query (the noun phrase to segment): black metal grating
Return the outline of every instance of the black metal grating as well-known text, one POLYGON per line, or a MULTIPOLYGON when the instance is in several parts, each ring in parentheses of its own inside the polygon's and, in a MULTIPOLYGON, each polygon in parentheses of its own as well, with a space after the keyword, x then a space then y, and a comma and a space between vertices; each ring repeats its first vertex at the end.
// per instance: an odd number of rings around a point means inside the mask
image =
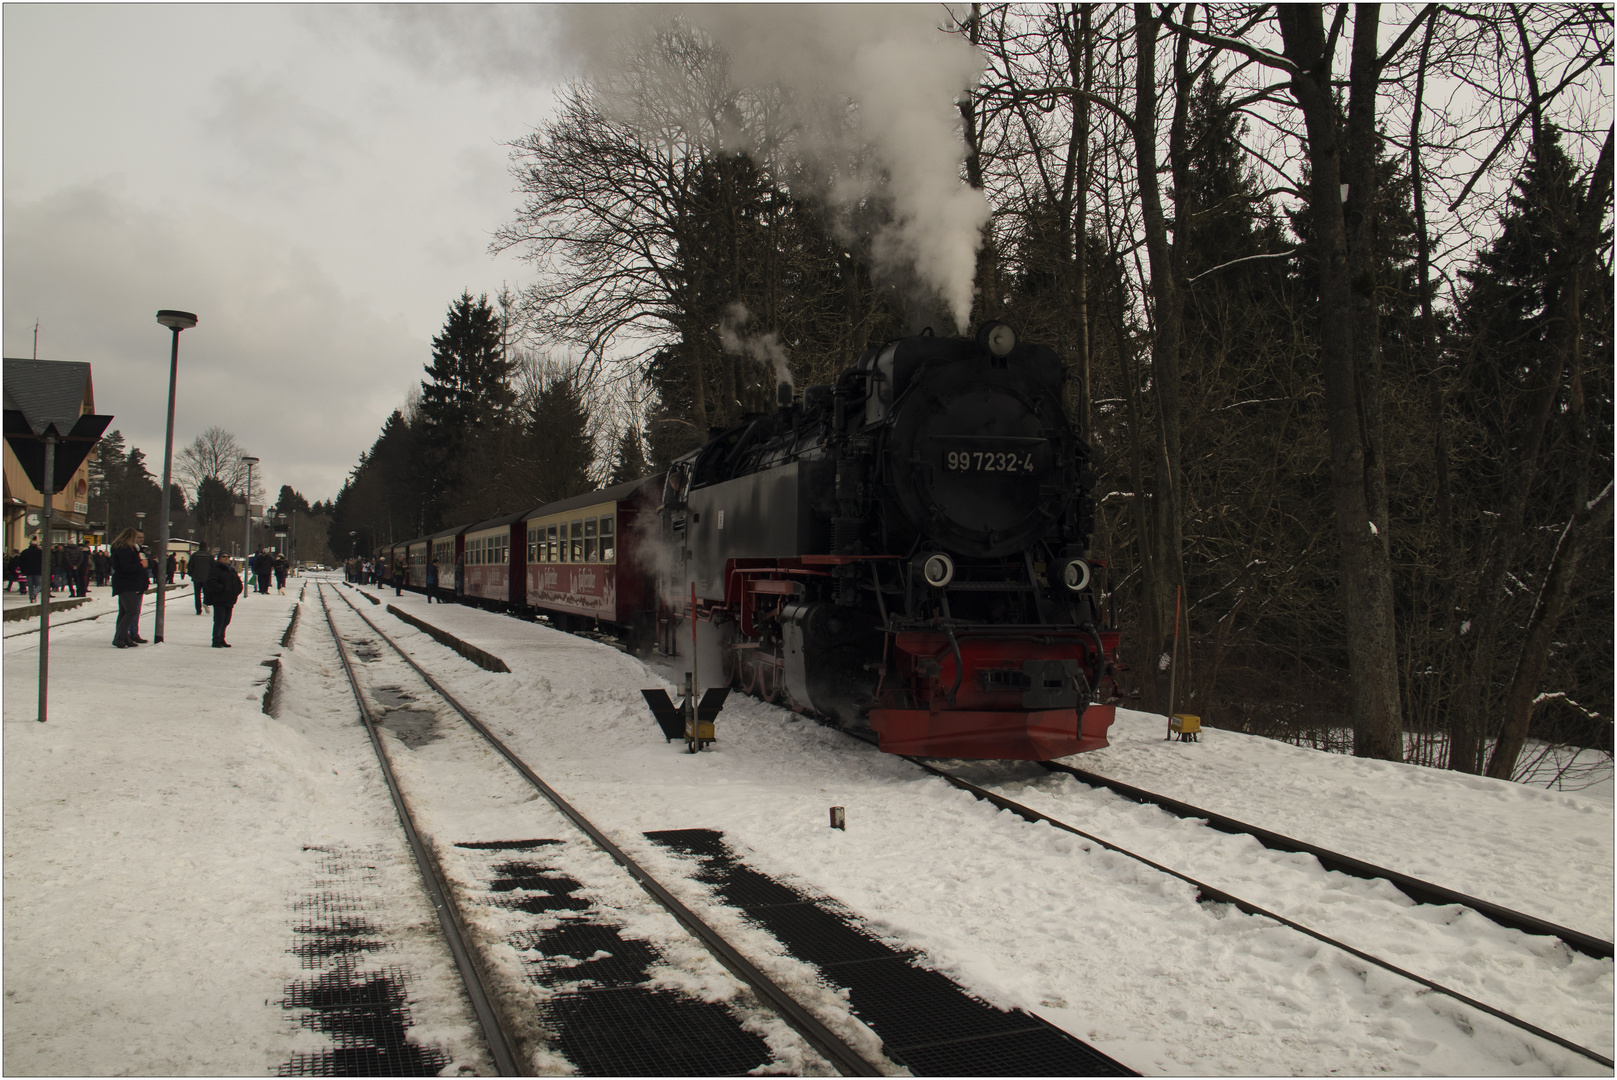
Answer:
POLYGON ((580 889, 579 884, 570 878, 550 870, 542 865, 529 863, 505 862, 494 867, 495 876, 488 886, 491 892, 507 892, 515 890, 543 891, 553 895, 568 895, 580 889))
POLYGON ((537 950, 544 959, 524 959, 525 967, 534 981, 553 987, 575 984, 590 984, 602 987, 632 986, 646 981, 648 968, 660 959, 658 952, 648 943, 620 937, 618 928, 585 920, 567 919, 546 930, 520 932, 509 939, 516 948, 537 950))
POLYGON ((278 1076, 394 1075, 401 1076, 435 1076, 451 1062, 444 1050, 411 1042, 407 987, 414 977, 402 966, 362 967, 363 954, 390 948, 382 928, 360 914, 378 906, 362 887, 376 888, 374 853, 337 848, 305 848, 320 851, 317 887, 294 903, 294 910, 307 913, 291 927, 296 941, 289 951, 298 956, 302 967, 319 971, 316 976, 286 985, 280 1007, 296 1015, 299 1026, 323 1033, 335 1044, 328 1051, 294 1054, 277 1068, 278 1076))
POLYGON ((705 883, 716 885, 726 900, 733 905, 749 911, 755 908, 810 902, 808 898, 798 891, 762 874, 732 862, 724 871, 714 872, 705 869, 697 878, 705 883))
POLYGON ((528 840, 460 842, 453 845, 458 848, 473 850, 519 850, 523 851, 530 850, 540 847, 561 844, 562 841, 555 839, 532 839, 528 840))
POLYGON ((941 973, 916 966, 913 955, 896 950, 869 935, 827 901, 817 901, 740 863, 723 842, 722 833, 710 829, 645 833, 650 840, 703 861, 697 877, 777 938, 794 956, 819 967, 825 980, 847 989, 850 1009, 884 1041, 884 1052, 916 1075, 1134 1075, 1131 1070, 1030 1013, 1000 1009, 973 997, 941 973), (796 897, 796 902, 778 900, 783 893, 796 897))
POLYGON ((773 1060, 768 1046, 761 1037, 742 1029, 734 1016, 722 1005, 699 1000, 664 989, 636 986, 558 995, 539 1007, 540 1022, 556 1034, 554 1046, 585 1075, 658 1076, 739 1075, 762 1069, 773 1060))
POLYGON ((899 1047, 974 1037, 997 1035, 1041 1025, 1040 1021, 1024 1013, 1002 1010, 971 996, 951 980, 936 971, 915 966, 905 957, 894 953, 890 959, 827 972, 828 977, 849 987, 849 1004, 859 1018, 881 1034, 889 1046, 899 1047))
POLYGON ((1056 1028, 1041 1024, 1035 1028, 1001 1036, 906 1048, 889 1052, 894 1061, 905 1065, 916 1075, 1035 1076, 1130 1076, 1138 1074, 1079 1040, 1056 1028))
MULTIPOLYGON (((774 1059, 766 1041, 747 1031, 725 1005, 698 1000, 675 990, 649 985, 650 971, 664 959, 650 942, 622 936, 622 927, 597 909, 585 917, 560 913, 596 908, 581 892, 582 885, 550 862, 506 859, 500 853, 531 848, 514 843, 486 842, 459 846, 488 852, 487 903, 540 915, 541 921, 506 938, 520 956, 525 976, 552 994, 536 1008, 536 1020, 555 1051, 564 1055, 582 1075, 740 1075, 768 1068, 774 1059)), ((549 846, 557 841, 531 841, 532 847, 549 846)))
POLYGON ((723 833, 709 829, 686 829, 649 832, 644 834, 647 838, 682 854, 706 857, 733 858, 723 839, 723 833))

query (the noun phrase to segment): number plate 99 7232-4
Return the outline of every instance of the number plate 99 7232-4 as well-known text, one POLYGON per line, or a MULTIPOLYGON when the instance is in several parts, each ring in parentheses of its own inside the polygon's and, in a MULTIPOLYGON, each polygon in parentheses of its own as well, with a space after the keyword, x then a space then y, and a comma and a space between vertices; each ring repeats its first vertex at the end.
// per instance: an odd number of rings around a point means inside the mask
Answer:
POLYGON ((949 471, 970 472, 1029 473, 1035 471, 1033 452, 964 450, 951 450, 944 453, 944 467, 949 471))

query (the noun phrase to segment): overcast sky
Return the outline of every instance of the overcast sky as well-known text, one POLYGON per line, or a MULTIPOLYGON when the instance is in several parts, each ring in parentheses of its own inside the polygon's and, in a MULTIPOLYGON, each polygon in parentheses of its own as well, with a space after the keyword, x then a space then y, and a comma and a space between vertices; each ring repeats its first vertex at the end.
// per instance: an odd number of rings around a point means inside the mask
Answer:
POLYGON ((516 210, 506 146, 548 116, 556 85, 571 75, 543 8, 8 4, 3 7, 4 356, 31 357, 36 319, 39 358, 91 362, 98 408, 161 472, 170 336, 153 318, 160 307, 192 311, 200 325, 181 334, 176 449, 209 425, 226 427, 261 464, 270 498, 286 482, 313 500, 333 497, 385 418, 419 379, 451 299, 527 281, 525 264, 487 253, 491 233, 516 210))

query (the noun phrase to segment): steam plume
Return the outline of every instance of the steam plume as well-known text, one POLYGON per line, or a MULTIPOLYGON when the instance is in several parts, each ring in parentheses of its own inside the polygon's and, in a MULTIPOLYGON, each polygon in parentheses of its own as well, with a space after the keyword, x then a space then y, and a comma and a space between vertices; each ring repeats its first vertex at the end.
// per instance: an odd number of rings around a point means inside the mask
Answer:
MULTIPOLYGON (((792 152, 819 180, 817 194, 838 210, 849 211, 874 196, 891 201, 893 221, 875 237, 871 253, 877 269, 900 281, 910 271, 943 298, 962 333, 969 321, 977 250, 990 211, 985 196, 960 180, 966 149, 960 133, 956 99, 979 79, 984 63, 974 47, 936 26, 937 8, 930 5, 746 5, 674 6, 575 5, 557 9, 576 55, 583 57, 591 75, 610 85, 634 84, 637 93, 615 97, 618 120, 649 125, 635 100, 644 101, 645 71, 620 80, 624 58, 635 56, 642 65, 653 38, 679 20, 703 33, 726 55, 728 67, 708 74, 707 89, 767 98, 783 111, 773 127, 792 132, 792 152)), ((727 148, 769 153, 746 123, 720 121, 713 136, 727 148)))

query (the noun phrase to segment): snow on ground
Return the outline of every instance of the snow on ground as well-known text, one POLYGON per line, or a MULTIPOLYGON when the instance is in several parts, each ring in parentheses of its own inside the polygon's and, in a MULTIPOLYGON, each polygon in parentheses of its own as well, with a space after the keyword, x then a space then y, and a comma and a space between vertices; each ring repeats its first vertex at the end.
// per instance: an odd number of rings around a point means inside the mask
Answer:
MULTIPOLYGON (((1071 835, 994 810, 903 762, 780 709, 737 698, 719 716, 719 743, 699 756, 663 741, 638 693, 663 679, 620 651, 535 624, 388 592, 381 597, 502 657, 513 673, 488 674, 363 600, 359 605, 445 681, 552 784, 688 902, 705 899, 682 862, 640 835, 655 829, 715 827, 757 868, 839 901, 892 942, 920 949, 942 970, 994 1004, 1033 1009, 1146 1074, 1601 1073, 1595 1065, 1269 922, 1195 900, 1190 887, 1071 835), (830 805, 847 807, 847 832, 827 828, 830 805)), ((314 1044, 273 1004, 300 972, 289 954, 291 903, 312 885, 320 845, 376 850, 381 897, 403 934, 398 953, 428 970, 430 914, 411 883, 394 820, 310 589, 287 666, 279 720, 259 713, 263 660, 276 655, 294 597, 251 597, 238 607, 230 651, 206 650, 206 621, 173 604, 167 645, 111 650, 109 619, 52 629, 52 722, 33 722, 38 634, 5 640, 4 1069, 10 1073, 264 1073, 314 1044)), ((1075 760, 1083 767, 1608 937, 1612 936, 1612 802, 1317 752, 1213 730, 1197 745, 1164 742, 1161 718, 1121 712, 1111 749, 1075 760)), ((1289 877, 1261 851, 1059 777, 978 764, 983 776, 1116 843, 1228 872, 1321 921, 1380 902, 1395 962, 1475 978, 1461 989, 1611 1054, 1613 968, 1482 925, 1434 928, 1450 911, 1419 908, 1314 868, 1289 877)), ((463 1063, 479 1060, 458 1032, 452 987, 419 986, 418 1020, 463 1063)), ((488 812, 468 802, 455 829, 488 812)), ((511 824, 494 814, 480 829, 505 833, 511 824)), ((721 911, 716 926, 743 928, 721 911)))

